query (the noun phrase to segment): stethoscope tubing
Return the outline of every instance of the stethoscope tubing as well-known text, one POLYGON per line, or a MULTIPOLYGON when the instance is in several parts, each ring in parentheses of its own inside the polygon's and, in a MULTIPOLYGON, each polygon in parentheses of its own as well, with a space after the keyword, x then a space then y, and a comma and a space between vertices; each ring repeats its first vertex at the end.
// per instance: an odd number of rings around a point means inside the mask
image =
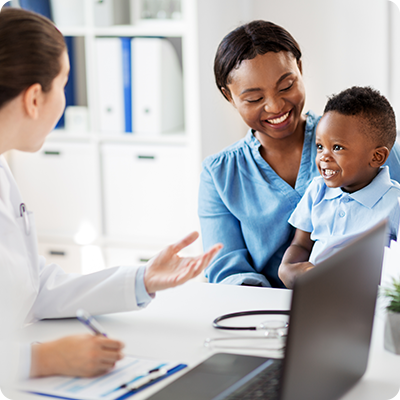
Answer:
POLYGON ((240 327, 230 326, 225 326, 218 324, 222 321, 233 318, 249 316, 258 315, 281 315, 290 316, 290 310, 255 310, 251 311, 246 311, 238 312, 227 314, 222 315, 213 320, 213 326, 215 329, 235 331, 253 331, 257 330, 257 326, 240 327))

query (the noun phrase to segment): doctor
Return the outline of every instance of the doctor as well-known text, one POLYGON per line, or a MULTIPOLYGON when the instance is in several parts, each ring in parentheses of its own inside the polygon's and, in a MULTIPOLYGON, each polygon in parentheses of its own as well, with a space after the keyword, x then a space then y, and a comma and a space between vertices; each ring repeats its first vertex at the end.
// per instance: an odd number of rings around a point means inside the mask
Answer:
POLYGON ((10 339, 15 329, 24 325, 44 318, 73 317, 78 308, 84 308, 93 314, 108 313, 134 310, 147 305, 156 291, 180 285, 199 274, 209 263, 222 246, 217 244, 201 257, 181 258, 176 254, 197 239, 198 234, 193 232, 181 241, 168 247, 142 267, 116 267, 88 275, 66 274, 57 264, 46 265, 45 259, 38 255, 33 217, 24 204, 12 175, 2 154, 11 149, 32 152, 39 150, 48 134, 62 115, 65 105, 64 88, 68 80, 69 62, 63 36, 50 21, 38 15, 19 9, 7 8, 0 11, 0 319, 0 362, 4 368, 0 372, 0 379, 18 372, 21 377, 36 377, 56 374, 75 376, 92 376, 109 371, 122 356, 123 344, 116 340, 88 334, 65 337, 54 341, 35 345, 16 346, 10 339))

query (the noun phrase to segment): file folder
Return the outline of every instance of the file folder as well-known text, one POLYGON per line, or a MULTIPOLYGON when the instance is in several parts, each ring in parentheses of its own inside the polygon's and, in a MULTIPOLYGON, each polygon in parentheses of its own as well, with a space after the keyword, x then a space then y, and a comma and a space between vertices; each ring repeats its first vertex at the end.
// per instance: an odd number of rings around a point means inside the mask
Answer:
POLYGON ((133 131, 138 133, 155 134, 183 129, 183 94, 182 71, 177 53, 171 42, 164 38, 133 38, 132 43, 132 62, 133 118, 133 131))
POLYGON ((132 132, 131 77, 131 38, 97 38, 95 42, 97 76, 96 76, 98 95, 98 107, 99 127, 101 132, 109 133, 120 132, 132 132))

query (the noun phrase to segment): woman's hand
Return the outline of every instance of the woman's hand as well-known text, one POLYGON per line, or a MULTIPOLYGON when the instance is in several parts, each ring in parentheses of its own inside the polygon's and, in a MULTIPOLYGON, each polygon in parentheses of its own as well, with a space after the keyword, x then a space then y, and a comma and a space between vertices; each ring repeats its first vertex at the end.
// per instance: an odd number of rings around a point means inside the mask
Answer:
POLYGON ((193 232, 175 244, 169 246, 148 262, 144 277, 144 281, 147 292, 150 293, 180 285, 200 274, 209 264, 212 259, 219 251, 223 246, 220 244, 216 244, 207 252, 201 256, 193 257, 179 257, 177 253, 195 241, 199 236, 198 232, 193 232))
POLYGON ((68 336, 61 339, 36 345, 32 345, 32 357, 30 377, 40 377, 54 375, 60 375, 86 377, 93 377, 107 372, 112 369, 117 361, 123 358, 122 350, 124 346, 122 342, 110 339, 100 335, 83 334, 79 335, 68 336))

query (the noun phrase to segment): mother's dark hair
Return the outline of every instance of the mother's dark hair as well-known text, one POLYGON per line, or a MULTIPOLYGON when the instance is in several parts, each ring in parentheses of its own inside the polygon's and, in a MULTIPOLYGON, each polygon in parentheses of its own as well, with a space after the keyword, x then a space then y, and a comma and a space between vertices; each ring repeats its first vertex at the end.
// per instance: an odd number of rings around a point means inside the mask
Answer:
POLYGON ((6 103, 16 97, 33 84, 39 83, 45 93, 51 89, 52 82, 61 70, 60 58, 66 47, 64 39, 62 35, 50 20, 35 13, 15 8, 3 8, 0 13, 0 109, 6 103))
POLYGON ((298 62, 302 55, 298 44, 288 31, 274 23, 261 20, 256 20, 237 28, 224 37, 219 46, 214 61, 214 71, 216 83, 222 94, 227 98, 222 90, 222 87, 229 92, 228 86, 230 74, 233 69, 238 68, 243 60, 249 60, 254 58, 258 55, 262 55, 268 52, 277 52, 284 51, 291 52, 298 62))

